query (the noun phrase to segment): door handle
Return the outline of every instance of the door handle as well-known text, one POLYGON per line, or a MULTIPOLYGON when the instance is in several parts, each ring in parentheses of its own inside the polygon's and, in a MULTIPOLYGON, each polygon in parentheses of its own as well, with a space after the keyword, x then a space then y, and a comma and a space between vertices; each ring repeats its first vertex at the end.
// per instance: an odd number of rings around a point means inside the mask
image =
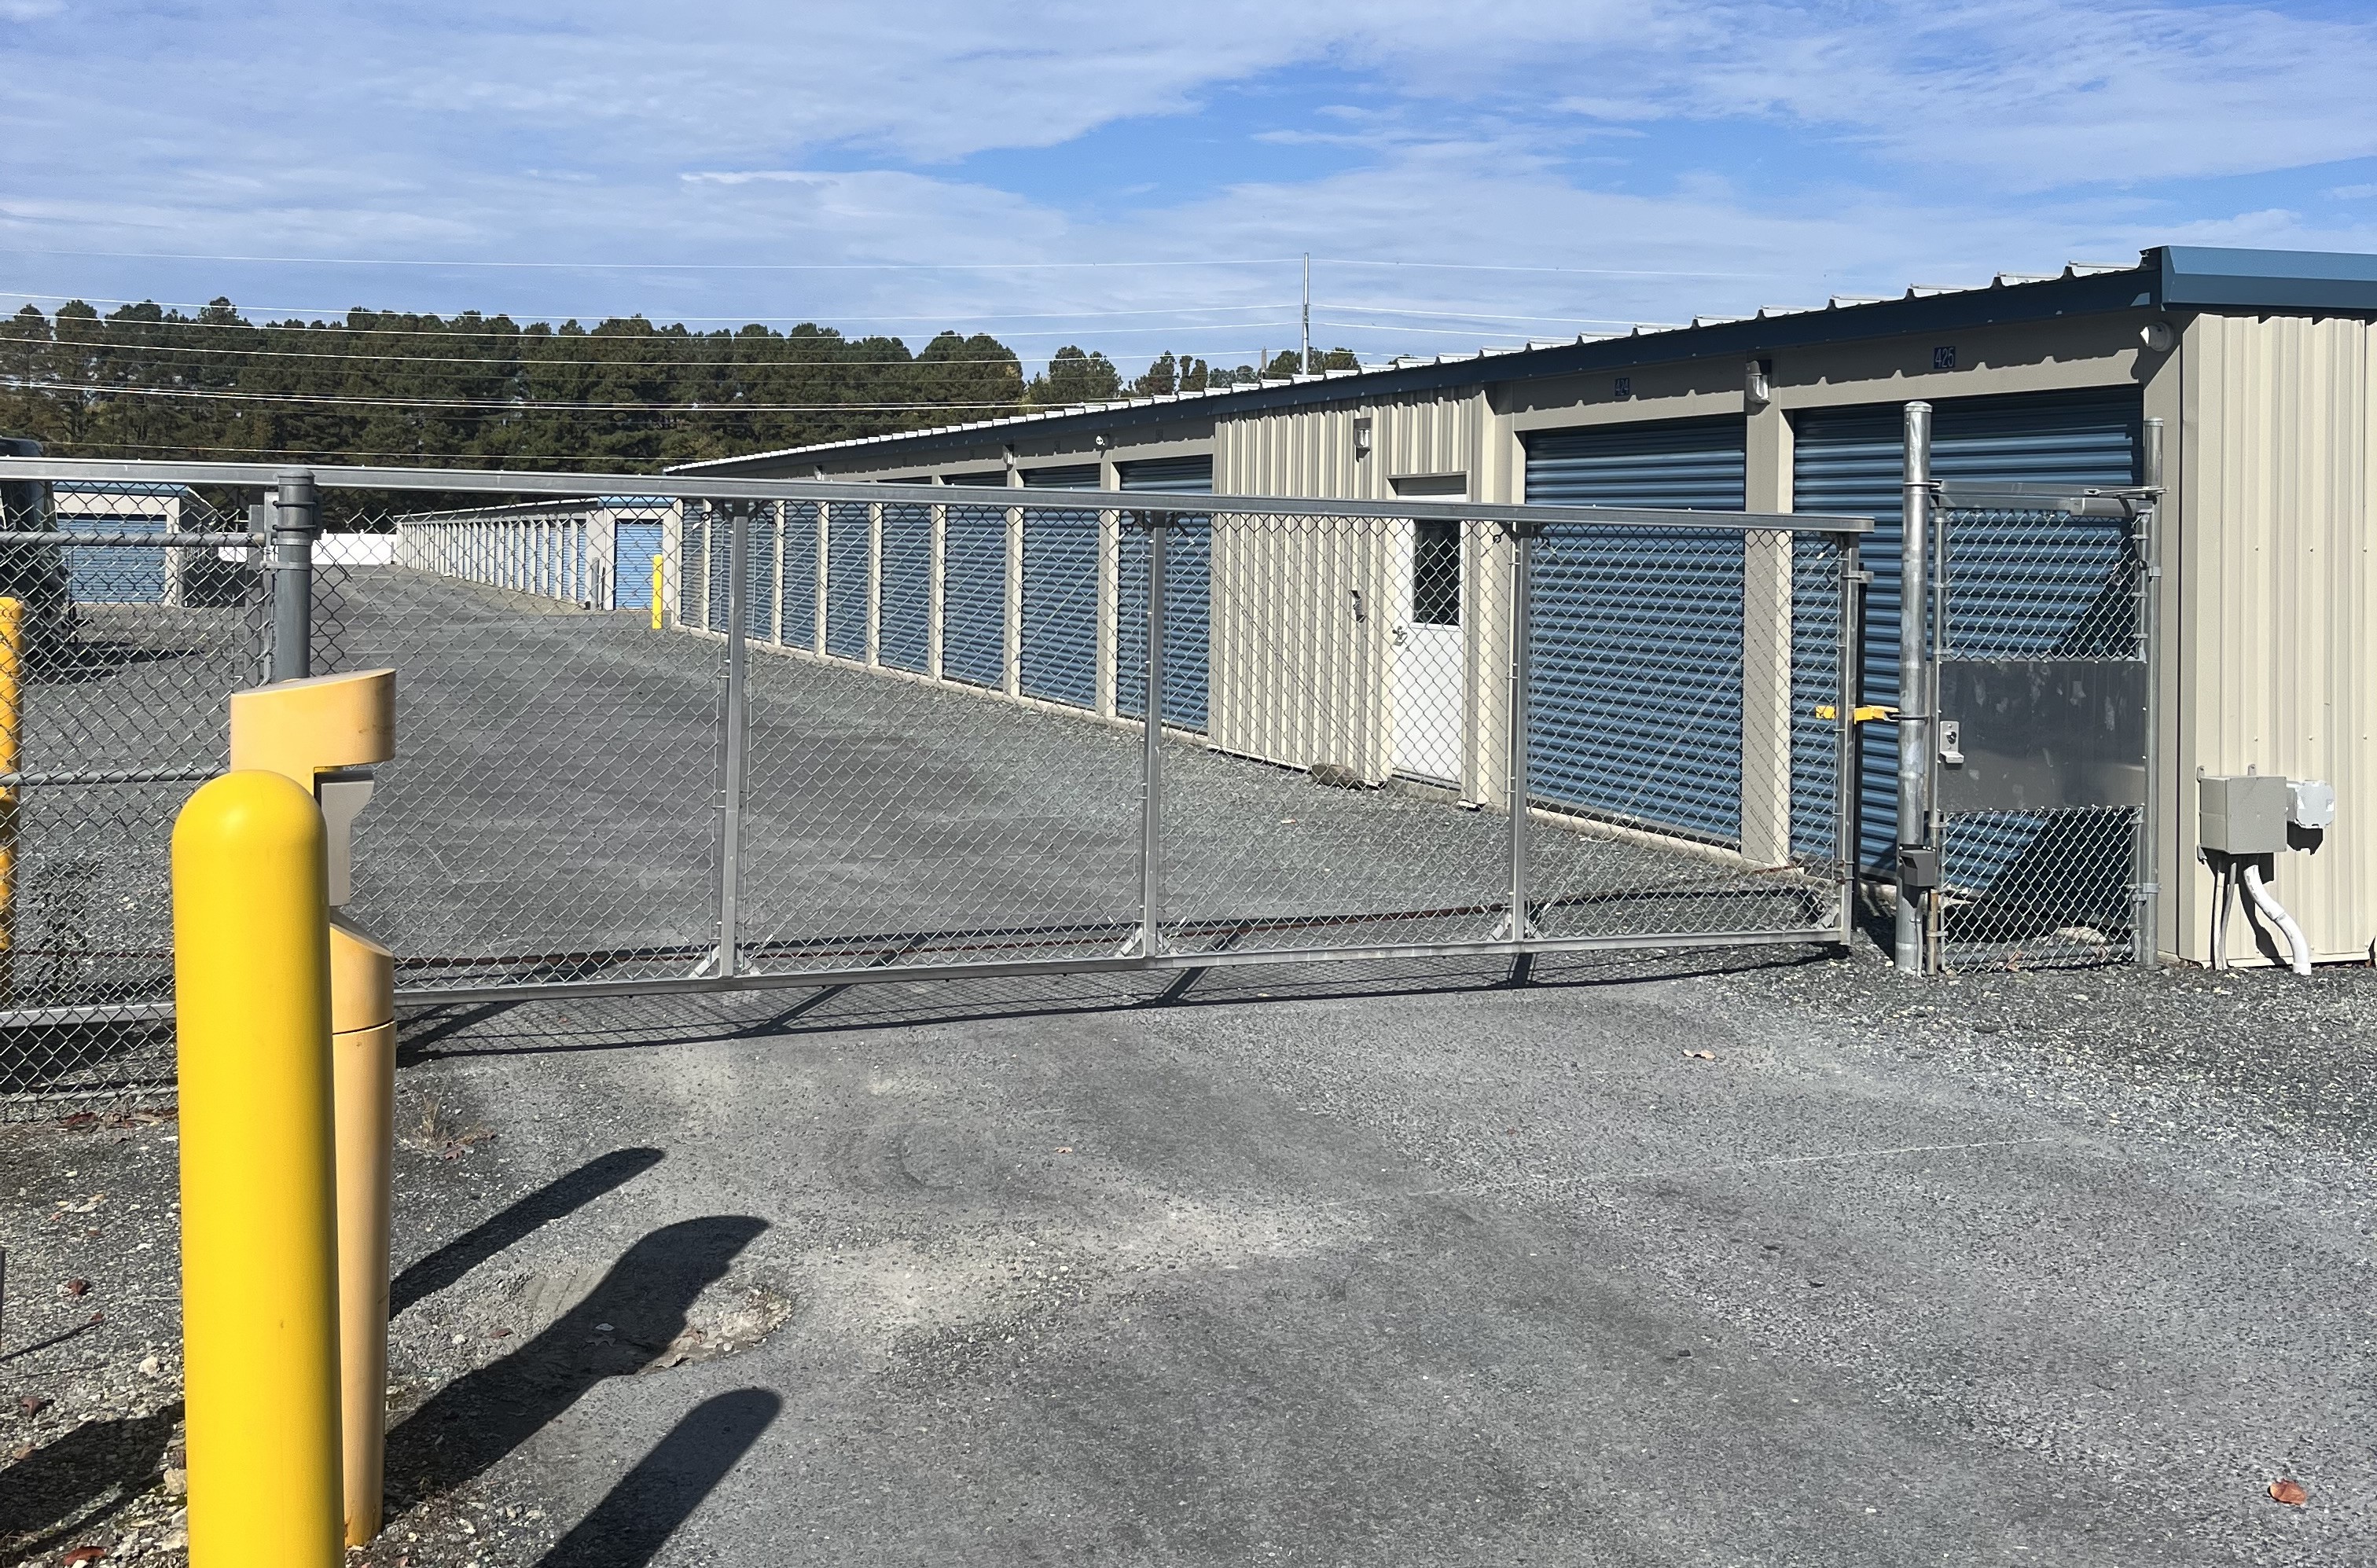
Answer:
POLYGON ((1400 648, 1408 644, 1410 628, 1408 624, 1398 622, 1392 628, 1391 634, 1393 643, 1400 648))

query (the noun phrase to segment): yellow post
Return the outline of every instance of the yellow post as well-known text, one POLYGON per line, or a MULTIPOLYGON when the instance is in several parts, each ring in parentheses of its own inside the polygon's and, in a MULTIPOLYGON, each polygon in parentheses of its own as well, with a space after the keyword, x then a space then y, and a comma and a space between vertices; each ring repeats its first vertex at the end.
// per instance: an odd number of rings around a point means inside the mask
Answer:
MULTIPOLYGON (((0 774, 15 774, 20 771, 21 741, 21 669, 23 647, 23 601, 0 596, 0 774)), ((17 879, 16 868, 19 820, 18 787, 0 785, 0 1006, 12 999, 17 879)))
POLYGON ((651 628, 656 630, 663 629, 664 576, 664 552, 656 552, 652 559, 651 592, 651 628))
POLYGON ((332 918, 328 925, 337 1172, 341 1410, 345 1540, 350 1547, 366 1545, 382 1526, 389 1280, 394 1066, 393 962, 389 949, 332 918))
POLYGON ((394 1053, 393 962, 389 950, 337 917, 349 897, 351 826, 370 795, 371 783, 351 772, 393 757, 393 674, 381 670, 279 682, 232 698, 232 766, 269 769, 312 790, 326 825, 327 928, 337 1183, 341 1443, 344 1538, 348 1545, 366 1545, 380 1530, 383 1510, 394 1053))
POLYGON ((206 784, 185 805, 172 836, 172 869, 180 1105, 184 1352, 192 1568, 330 1568, 340 1562, 338 1365, 324 824, 314 801, 282 776, 238 771, 206 784))

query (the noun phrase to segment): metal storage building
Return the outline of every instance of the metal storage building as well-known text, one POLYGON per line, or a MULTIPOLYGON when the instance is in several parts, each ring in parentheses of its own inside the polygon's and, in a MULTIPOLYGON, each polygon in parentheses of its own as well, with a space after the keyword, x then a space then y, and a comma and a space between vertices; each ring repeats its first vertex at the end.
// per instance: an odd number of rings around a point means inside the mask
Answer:
MULTIPOLYGON (((1876 518, 1862 645, 1867 702, 1896 700, 1902 408, 1915 399, 1933 404, 1935 478, 2123 488, 2146 483, 2148 426, 2160 435, 2162 492, 2151 582, 2155 744, 2145 774, 2160 884, 2155 943, 2165 955, 2204 961, 2214 880, 2196 856, 2195 777, 2257 771, 2335 783, 2336 829, 2277 867, 2286 899, 2322 960, 2370 960, 2377 922, 2377 717, 2365 692, 2377 582, 2377 257, 2163 246, 2127 265, 2072 265, 2053 276, 2017 276, 1602 337, 1040 413, 690 465, 686 473, 1203 491, 1224 497, 1426 497, 1869 513, 1876 518)), ((1398 772, 1437 776, 1479 802, 1500 792, 1498 695, 1478 658, 1507 610, 1489 591, 1496 544, 1480 531, 1451 541, 1460 591, 1432 593, 1413 576, 1434 545, 1345 542, 1328 562, 1268 560, 1221 533, 1183 552, 1165 606, 1167 646, 1183 666, 1165 693, 1165 720, 1227 749, 1297 763, 1324 719, 1343 760, 1373 780, 1398 772), (1460 621, 1459 730, 1416 759, 1393 736, 1389 675, 1375 658, 1320 659, 1298 685, 1247 688, 1232 623, 1316 569, 1396 608, 1460 621)), ((1045 541, 984 526, 969 533, 962 574, 943 557, 938 605, 970 604, 970 664, 935 673, 986 685, 990 573, 1005 575, 1004 688, 1114 714, 1135 712, 1112 677, 1137 624, 1118 588, 1119 532, 1091 512, 1045 541)), ((1622 714, 1660 697, 1597 637, 1590 543, 1536 577, 1539 664, 1529 715, 1537 765, 1556 772, 1568 747, 1583 787, 1607 772, 1589 753, 1622 724, 1563 725, 1565 713, 1622 714)), ((2025 566, 2008 519, 1976 519, 1977 562, 1996 549, 2009 590, 1965 604, 1973 643, 2014 652, 2082 653, 2109 535, 2071 517, 2052 553, 2025 566)), ((1788 848, 1797 789, 1748 789, 1713 755, 1709 766, 1672 769, 1653 815, 1676 831, 1705 830, 1754 861, 1788 848)), ((1690 663, 1698 629, 1734 636, 1787 574, 1738 539, 1676 566, 1676 613, 1659 656, 1690 663)), ((1863 852, 1877 868, 1889 850, 1894 725, 1865 728, 1863 852)), ((1764 724, 1784 754, 1810 703, 1745 662, 1738 734, 1764 724)), ((830 635, 830 652, 885 658, 830 635)))

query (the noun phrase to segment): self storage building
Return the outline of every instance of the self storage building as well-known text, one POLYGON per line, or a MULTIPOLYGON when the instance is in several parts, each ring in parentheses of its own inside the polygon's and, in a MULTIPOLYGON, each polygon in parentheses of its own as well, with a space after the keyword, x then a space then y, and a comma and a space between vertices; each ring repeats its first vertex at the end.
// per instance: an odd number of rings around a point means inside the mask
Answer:
MULTIPOLYGON (((2112 657, 2103 601, 2135 590, 2142 752, 2133 789, 2149 823, 2156 950, 2204 961, 2216 883, 2198 854, 2197 778, 2260 772, 2335 784, 2335 826, 2297 835, 2274 869, 2317 958, 2369 961, 2377 926, 2377 750, 2371 709, 2377 493, 2377 257, 2166 246, 2114 265, 1693 321, 1690 325, 1032 414, 711 461, 680 473, 1350 500, 1427 499, 1864 514, 1876 520, 1857 651, 1875 721, 1863 726, 1859 848, 1872 871, 1891 870, 1900 642, 1899 533, 1906 404, 1930 405, 1929 464, 1951 507, 1949 581, 1989 581, 1949 617, 1971 650, 2044 661, 2112 657), (2108 515, 2007 496, 2019 487, 2120 497, 2108 515), (2120 566, 2139 508, 2152 506, 2151 557, 2120 566)), ((1023 533, 1012 512, 888 505, 861 530, 789 520, 777 544, 786 644, 1112 714, 1137 712, 1114 676, 1143 624, 1109 557, 1129 545, 1110 527, 1023 533)), ((1387 707, 1429 658, 1447 658, 1439 724, 1368 724, 1347 756, 1297 756, 1298 713, 1251 712, 1227 700, 1236 625, 1294 565, 1194 529, 1175 540, 1165 589, 1165 722, 1255 757, 1434 779, 1487 804, 1499 791, 1489 649, 1499 635, 1487 534, 1421 526, 1359 560, 1332 561, 1330 615, 1373 604, 1397 635, 1370 641, 1389 664, 1320 680, 1332 708, 1387 707)), ((1692 659, 1697 626, 1756 616, 1757 545, 1736 540, 1720 572, 1731 599, 1676 597, 1671 637, 1634 683, 1602 673, 1529 712, 1538 766, 1558 773, 1562 712, 1655 703, 1660 661, 1692 659)), ((1692 768, 1689 734, 1669 740, 1658 822, 1750 854, 1793 832, 1791 802, 1756 800, 1738 772, 1692 768)), ((1595 574, 1587 559, 1538 577, 1530 597, 1538 640, 1595 636, 1595 574)), ((1745 664, 1741 702, 1778 704, 1777 734, 1807 721, 1807 693, 1762 693, 1745 664)), ((2128 702, 2118 679, 2086 700, 2128 702)))

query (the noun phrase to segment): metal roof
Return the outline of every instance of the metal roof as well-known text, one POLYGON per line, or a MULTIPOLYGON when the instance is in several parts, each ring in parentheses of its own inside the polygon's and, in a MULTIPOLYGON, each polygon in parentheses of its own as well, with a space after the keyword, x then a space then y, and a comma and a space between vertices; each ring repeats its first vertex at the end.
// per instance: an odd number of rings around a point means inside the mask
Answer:
POLYGON ((1220 389, 1078 405, 683 464, 667 473, 724 473, 800 460, 824 461, 874 449, 917 456, 1040 434, 1123 430, 1205 413, 1239 413, 1611 370, 1677 360, 1761 353, 1820 343, 2138 309, 2251 307, 2377 313, 2377 256, 2165 245, 2144 251, 2135 264, 2072 261, 2055 274, 1999 273, 1986 284, 1917 283, 1897 296, 1836 295, 1822 305, 1768 305, 1747 317, 1702 316, 1685 326, 1639 325, 1629 331, 1428 357, 1402 356, 1380 367, 1322 372, 1220 389))

